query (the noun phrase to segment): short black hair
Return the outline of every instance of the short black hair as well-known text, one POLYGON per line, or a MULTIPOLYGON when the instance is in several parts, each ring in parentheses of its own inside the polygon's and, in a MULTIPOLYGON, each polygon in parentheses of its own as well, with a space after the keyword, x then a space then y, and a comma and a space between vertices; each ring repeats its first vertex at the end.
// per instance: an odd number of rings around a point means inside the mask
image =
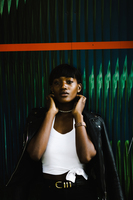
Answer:
POLYGON ((53 80, 60 77, 64 76, 65 77, 71 77, 76 79, 78 84, 81 83, 82 83, 82 78, 81 74, 78 69, 70 65, 66 64, 62 64, 57 66, 51 71, 49 78, 49 82, 50 86, 53 84, 53 80))

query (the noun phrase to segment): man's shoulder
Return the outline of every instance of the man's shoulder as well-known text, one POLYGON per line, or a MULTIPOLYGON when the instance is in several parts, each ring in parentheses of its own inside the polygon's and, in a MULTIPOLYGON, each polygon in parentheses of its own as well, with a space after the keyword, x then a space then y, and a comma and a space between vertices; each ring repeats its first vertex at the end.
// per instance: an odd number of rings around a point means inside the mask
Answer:
POLYGON ((100 127, 104 126, 105 123, 104 122, 103 118, 101 117, 102 116, 97 113, 84 110, 83 115, 86 122, 87 124, 88 122, 91 123, 93 125, 94 125, 99 128, 102 128, 100 127))
POLYGON ((84 110, 83 115, 87 117, 89 119, 94 119, 101 118, 101 116, 97 113, 90 111, 84 110))
POLYGON ((44 117, 46 112, 47 112, 47 108, 45 107, 35 107, 37 108, 33 108, 30 112, 27 118, 28 123, 29 121, 44 117))

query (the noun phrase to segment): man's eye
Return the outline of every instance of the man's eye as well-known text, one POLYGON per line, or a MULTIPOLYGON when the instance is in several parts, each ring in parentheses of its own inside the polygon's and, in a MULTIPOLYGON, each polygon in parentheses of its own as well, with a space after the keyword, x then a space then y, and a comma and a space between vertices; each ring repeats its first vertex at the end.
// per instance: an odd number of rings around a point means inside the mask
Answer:
POLYGON ((70 80, 67 81, 68 84, 72 84, 74 82, 70 80))
POLYGON ((54 81, 54 84, 57 85, 59 84, 59 81, 54 81))

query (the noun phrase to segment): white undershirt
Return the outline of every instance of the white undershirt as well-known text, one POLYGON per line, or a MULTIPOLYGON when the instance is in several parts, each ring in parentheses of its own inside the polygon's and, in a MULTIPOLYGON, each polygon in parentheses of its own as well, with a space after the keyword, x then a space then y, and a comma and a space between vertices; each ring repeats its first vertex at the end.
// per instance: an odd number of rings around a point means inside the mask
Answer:
POLYGON ((69 132, 65 134, 62 134, 58 132, 54 129, 54 123, 55 119, 54 118, 50 134, 49 139, 46 150, 43 155, 42 158, 42 172, 45 173, 53 175, 60 175, 65 173, 68 172, 66 177, 66 181, 67 180, 74 182, 75 182, 76 174, 81 175, 86 179, 88 178, 83 169, 84 165, 80 163, 76 150, 75 132, 74 121, 73 119, 73 129, 69 132))

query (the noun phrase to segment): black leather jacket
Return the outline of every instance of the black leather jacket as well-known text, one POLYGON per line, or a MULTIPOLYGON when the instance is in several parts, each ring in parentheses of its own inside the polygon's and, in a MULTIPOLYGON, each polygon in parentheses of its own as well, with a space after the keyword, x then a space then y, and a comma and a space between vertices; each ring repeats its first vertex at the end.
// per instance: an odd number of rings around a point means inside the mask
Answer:
MULTIPOLYGON (((98 190, 97 190, 102 199, 106 200, 107 196, 111 200, 124 200, 121 187, 117 171, 113 154, 108 137, 104 121, 100 116, 94 114, 89 112, 83 111, 84 120, 87 126, 87 131, 94 145, 97 152, 97 155, 87 164, 85 166, 86 173, 88 174, 90 179, 91 179, 96 183, 98 190)), ((16 168, 9 181, 6 186, 15 185, 19 185, 25 188, 33 181, 33 179, 40 182, 42 173, 41 161, 37 162, 31 160, 26 150, 27 145, 32 138, 37 132, 40 127, 43 120, 44 120, 47 109, 43 108, 34 108, 28 116, 24 136, 24 141, 23 150, 16 168)))

